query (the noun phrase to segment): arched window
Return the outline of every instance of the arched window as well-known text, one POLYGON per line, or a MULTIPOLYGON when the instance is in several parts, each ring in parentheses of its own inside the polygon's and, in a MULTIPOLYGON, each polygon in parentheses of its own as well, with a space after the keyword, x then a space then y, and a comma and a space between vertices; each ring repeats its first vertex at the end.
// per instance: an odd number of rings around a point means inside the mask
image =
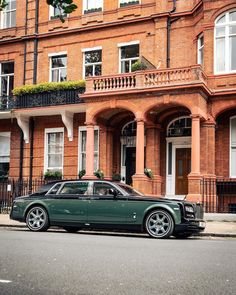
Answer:
POLYGON ((191 118, 187 117, 181 117, 174 120, 168 125, 167 130, 167 136, 170 137, 176 137, 191 136, 191 118))
POLYGON ((225 13, 219 17, 217 19, 215 23, 215 72, 218 73, 232 72, 236 72, 236 9, 225 13))

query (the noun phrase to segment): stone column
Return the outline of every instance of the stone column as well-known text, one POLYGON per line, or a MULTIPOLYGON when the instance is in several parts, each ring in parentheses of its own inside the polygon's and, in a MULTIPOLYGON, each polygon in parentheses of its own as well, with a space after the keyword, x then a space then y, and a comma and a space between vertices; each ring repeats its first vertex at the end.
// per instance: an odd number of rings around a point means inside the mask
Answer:
POLYGON ((200 116, 196 115, 192 115, 192 127, 191 148, 191 172, 188 177, 188 200, 193 201, 201 201, 201 190, 200 183, 201 179, 200 168, 200 116))
POLYGON ((160 152, 161 148, 160 137, 161 126, 158 124, 156 125, 148 125, 146 128, 146 168, 150 168, 151 169, 153 173, 152 190, 152 194, 156 195, 161 196, 161 192, 162 178, 160 175, 161 171, 160 170, 161 163, 160 152))
POLYGON ((136 139, 136 175, 144 175, 144 121, 139 119, 137 121, 137 129, 136 134, 137 132, 136 139))
POLYGON ((92 179, 96 178, 94 175, 94 125, 89 123, 86 128, 87 132, 86 143, 86 173, 85 178, 92 179))

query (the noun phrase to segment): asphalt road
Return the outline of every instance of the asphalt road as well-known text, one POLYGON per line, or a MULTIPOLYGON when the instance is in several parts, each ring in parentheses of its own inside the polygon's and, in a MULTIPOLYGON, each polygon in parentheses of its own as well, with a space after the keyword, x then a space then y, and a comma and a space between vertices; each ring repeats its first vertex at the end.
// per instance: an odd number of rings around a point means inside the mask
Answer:
POLYGON ((236 294, 236 239, 198 239, 178 240, 174 239, 162 240, 157 240, 142 236, 76 233, 72 234, 56 231, 50 231, 46 233, 33 233, 27 230, 2 229, 0 231, 0 295, 78 295, 98 295, 102 294, 117 295, 136 295, 201 294, 225 294, 236 294))

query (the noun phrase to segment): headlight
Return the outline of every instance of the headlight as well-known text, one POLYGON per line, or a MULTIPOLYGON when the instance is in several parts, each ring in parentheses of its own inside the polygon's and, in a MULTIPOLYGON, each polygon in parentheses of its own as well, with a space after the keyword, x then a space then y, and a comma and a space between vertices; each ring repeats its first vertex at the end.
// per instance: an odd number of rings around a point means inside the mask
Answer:
POLYGON ((194 208, 191 206, 185 206, 185 211, 190 213, 194 213, 194 208))

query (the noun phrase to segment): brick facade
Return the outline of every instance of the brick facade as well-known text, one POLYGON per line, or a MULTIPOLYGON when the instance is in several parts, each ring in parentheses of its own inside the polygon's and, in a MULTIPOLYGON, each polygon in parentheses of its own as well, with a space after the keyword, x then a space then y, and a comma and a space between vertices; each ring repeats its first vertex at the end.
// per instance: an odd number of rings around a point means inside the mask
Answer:
MULTIPOLYGON (((78 134, 80 126, 99 125, 99 168, 103 170, 107 179, 111 179, 114 173, 122 173, 121 131, 125 124, 133 120, 144 122, 145 130, 145 161, 144 166, 152 170, 155 177, 151 180, 144 175, 133 175, 133 185, 146 193, 157 195, 167 195, 168 180, 173 182, 170 186, 176 185, 174 173, 177 167, 173 161, 171 169, 168 165, 168 148, 167 127, 173 120, 184 117, 198 118, 200 126, 199 133, 194 131, 192 138, 172 141, 174 157, 177 148, 193 146, 187 193, 190 199, 200 199, 201 192, 200 185, 201 178, 230 178, 230 117, 236 115, 236 73, 215 74, 214 65, 214 31, 216 18, 223 13, 236 9, 235 0, 216 0, 212 1, 202 0, 176 1, 176 10, 172 12, 174 1, 141 0, 140 4, 119 8, 119 1, 104 0, 102 12, 83 14, 82 1, 74 0, 79 8, 61 23, 58 19, 49 20, 49 9, 44 0, 39 0, 39 19, 38 34, 34 35, 35 31, 35 17, 36 1, 29 1, 26 20, 26 1, 17 1, 17 18, 16 27, 8 29, 0 29, 0 63, 13 60, 15 65, 14 80, 14 87, 33 83, 34 70, 37 72, 37 83, 49 81, 50 63, 50 55, 62 52, 67 53, 67 80, 78 80, 83 78, 83 50, 96 47, 102 48, 102 76, 100 81, 92 78, 87 79, 85 92, 81 97, 85 103, 78 105, 55 106, 12 110, 10 114, 0 112, 0 132, 11 132, 11 143, 9 176, 15 178, 19 177, 20 153, 20 129, 16 119, 20 117, 26 121, 33 117, 34 123, 33 154, 33 178, 40 178, 45 173, 45 128, 64 128, 64 147, 63 176, 67 178, 77 177, 78 171, 79 143, 78 134), (135 73, 132 78, 129 74, 119 75, 119 45, 138 41, 140 53, 155 69, 135 73), (62 117, 65 111, 73 117, 73 140, 68 140, 68 127, 63 124, 62 117), (202 66, 197 66, 198 38, 202 33, 204 37, 204 61, 202 66), (170 19, 170 68, 167 70, 167 24, 170 19), (36 38, 38 43, 37 58, 37 69, 34 68, 35 46, 36 38), (172 181, 168 174, 168 169, 172 171, 172 181), (100 83, 98 89, 94 88, 95 83, 100 83), (199 143, 199 152, 196 147, 199 143)), ((24 143, 23 170, 23 177, 30 177, 30 143, 24 143)), ((136 164, 144 155, 136 155, 136 164)))

